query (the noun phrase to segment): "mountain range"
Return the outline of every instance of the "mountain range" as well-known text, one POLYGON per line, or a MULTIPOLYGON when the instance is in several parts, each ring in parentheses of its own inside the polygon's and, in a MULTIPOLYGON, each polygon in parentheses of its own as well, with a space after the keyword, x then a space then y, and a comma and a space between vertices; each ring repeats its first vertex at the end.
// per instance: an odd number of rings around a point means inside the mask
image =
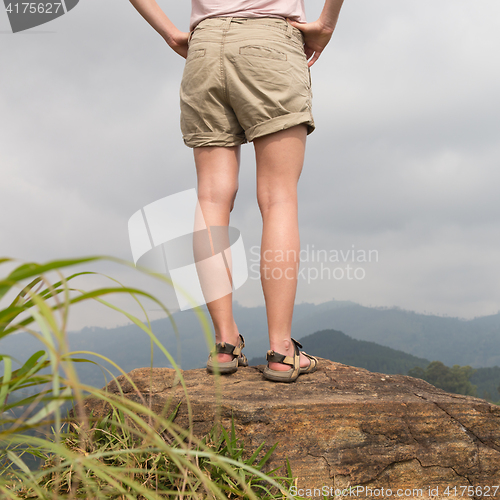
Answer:
MULTIPOLYGON (((469 365, 475 368, 488 367, 495 378, 495 367, 500 365, 500 314, 476 318, 469 320, 420 314, 395 308, 372 308, 346 301, 332 301, 318 305, 304 303, 295 306, 292 336, 303 341, 306 352, 347 364, 387 373, 407 373, 408 369, 418 366, 424 367, 431 361, 438 360, 447 365, 469 365), (335 330, 337 337, 330 337, 329 343, 308 337, 324 330, 335 330)), ((67 334, 72 351, 94 351, 115 361, 127 372, 138 367, 150 366, 151 360, 151 343, 148 336, 134 324, 109 329, 94 327, 67 334)), ((154 333, 183 369, 198 368, 206 364, 208 349, 197 315, 192 311, 176 312, 172 317, 179 333, 178 338, 168 317, 151 322, 154 333)), ((234 313, 237 324, 246 341, 245 352, 248 358, 263 358, 268 348, 265 307, 246 308, 235 303, 234 313)), ((41 347, 40 342, 23 332, 0 340, 0 352, 14 356, 22 362, 41 347)), ((89 384, 102 386, 105 380, 100 370, 94 366, 78 364, 79 373, 89 384)), ((162 352, 154 347, 153 366, 171 366, 162 352)))

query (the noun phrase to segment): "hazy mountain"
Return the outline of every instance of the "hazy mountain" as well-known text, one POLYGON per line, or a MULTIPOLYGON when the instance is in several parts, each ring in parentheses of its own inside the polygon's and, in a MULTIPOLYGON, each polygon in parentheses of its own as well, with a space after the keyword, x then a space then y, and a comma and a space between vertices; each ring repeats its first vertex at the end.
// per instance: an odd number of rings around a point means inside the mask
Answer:
MULTIPOLYGON (((352 366, 368 369, 369 371, 390 374, 406 374, 415 367, 420 367, 425 370, 430 363, 428 359, 419 358, 401 351, 380 345, 374 342, 353 339, 342 332, 333 330, 318 331, 299 340, 307 353, 352 366)), ((500 366, 485 368, 477 368, 468 381, 477 388, 477 396, 493 402, 498 402, 500 398, 500 366)), ((266 364, 265 357, 250 358, 250 365, 266 364)))
MULTIPOLYGON (((332 301, 320 305, 300 304, 296 306, 294 316, 293 337, 299 339, 323 330, 337 330, 354 339, 368 341, 396 350, 423 360, 438 360, 449 366, 456 364, 480 367, 500 365, 500 314, 465 321, 460 319, 425 315, 397 309, 370 308, 349 302, 332 301)), ((88 328, 68 334, 71 350, 95 351, 115 361, 127 372, 136 367, 150 366, 151 343, 148 336, 133 324, 112 329, 88 328)), ((180 360, 180 366, 185 369, 205 366, 208 353, 208 349, 197 315, 193 311, 173 314, 179 335, 179 343, 170 320, 164 319, 152 322, 153 332, 176 360, 180 360)), ((247 308, 235 304, 234 313, 240 330, 246 340, 245 352, 249 359, 264 356, 269 347, 264 307, 247 308)), ((26 334, 20 333, 0 340, 0 352, 12 355, 22 361, 41 347, 38 341, 26 334)), ((96 385, 104 385, 104 376, 95 367, 79 364, 78 369, 82 377, 96 385)), ((343 362, 380 371, 384 371, 378 364, 376 368, 370 368, 369 362, 370 354, 369 349, 352 358, 345 357, 343 362)), ((156 346, 154 352, 154 366, 170 366, 168 360, 156 346)), ((331 344, 331 357, 340 349, 340 337, 331 344)), ((325 351, 319 351, 318 355, 326 357, 325 351)), ((360 350, 365 345, 357 344, 360 350)))
POLYGON ((477 367, 500 365, 500 314, 467 320, 420 314, 395 308, 389 309, 371 308, 348 302, 339 303, 334 301, 322 305, 305 317, 296 318, 292 332, 296 339, 320 330, 329 329, 339 330, 356 339, 371 341, 424 358, 441 361, 450 366, 456 364, 477 367))
MULTIPOLYGON (((429 364, 429 360, 416 357, 407 353, 377 344, 373 342, 356 340, 339 331, 333 330, 322 330, 300 339, 305 351, 310 354, 348 365, 367 369, 371 371, 389 374, 407 374, 409 370, 417 366, 424 368, 429 364)), ((265 356, 250 359, 250 365, 266 364, 265 356)))

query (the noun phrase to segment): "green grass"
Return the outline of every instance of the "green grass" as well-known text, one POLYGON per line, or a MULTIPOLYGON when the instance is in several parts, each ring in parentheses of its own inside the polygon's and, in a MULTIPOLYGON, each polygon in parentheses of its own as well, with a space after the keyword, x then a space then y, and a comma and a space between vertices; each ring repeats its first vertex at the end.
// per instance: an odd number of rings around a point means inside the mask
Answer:
MULTIPOLYGON (((67 431, 59 433, 61 445, 77 456, 93 457, 106 470, 118 474, 116 484, 110 483, 108 476, 94 468, 86 468, 82 479, 79 461, 62 461, 59 455, 47 451, 44 446, 25 452, 35 454, 44 461, 36 485, 17 487, 17 495, 23 499, 40 498, 39 492, 57 492, 57 498, 87 498, 90 492, 94 498, 127 498, 128 494, 135 498, 149 498, 142 493, 137 496, 132 481, 139 483, 147 490, 168 498, 183 493, 185 498, 216 498, 216 494, 207 489, 198 475, 198 470, 225 495, 220 498, 237 499, 251 498, 249 492, 254 492, 259 499, 268 500, 285 497, 281 491, 288 491, 293 484, 290 468, 285 466, 285 476, 278 475, 278 469, 267 472, 266 476, 279 483, 281 487, 274 486, 253 471, 262 471, 274 450, 274 445, 262 456, 263 443, 246 459, 244 446, 235 434, 234 421, 230 432, 216 424, 208 435, 192 446, 193 455, 196 472, 177 463, 163 447, 143 446, 141 433, 132 433, 121 410, 114 410, 104 418, 96 421, 88 431, 75 422, 68 425, 67 431), (220 462, 219 457, 231 460, 229 469, 220 462)), ((180 450, 179 444, 171 443, 173 449, 180 450)), ((159 435, 168 441, 169 434, 159 435)))
MULTIPOLYGON (((0 368, 4 369, 0 381, 0 499, 72 499, 81 498, 152 499, 263 499, 294 498, 287 493, 294 480, 288 463, 283 469, 263 472, 275 447, 264 452, 264 443, 250 454, 235 434, 234 422, 229 432, 216 423, 210 434, 199 440, 192 433, 192 413, 188 393, 177 364, 152 331, 142 301, 152 301, 170 317, 170 313, 160 301, 145 291, 125 286, 110 278, 111 285, 86 291, 71 286, 79 276, 97 273, 79 272, 66 277, 62 272, 68 267, 96 262, 104 256, 40 263, 20 264, 0 280, 0 352, 2 339, 19 331, 26 331, 43 342, 45 349, 34 353, 20 368, 14 369, 13 358, 0 354, 0 368), (189 420, 188 429, 179 428, 174 421, 177 409, 167 402, 161 414, 155 414, 132 380, 110 359, 100 356, 103 370, 110 365, 118 369, 136 392, 138 403, 119 394, 81 384, 75 369, 75 363, 89 363, 85 356, 95 354, 87 351, 70 352, 67 340, 68 313, 77 304, 90 299, 119 312, 138 326, 163 353, 174 368, 178 382, 183 387, 189 420), (140 304, 144 315, 144 321, 113 304, 109 298, 118 294, 127 294, 140 304), (83 400, 89 396, 99 399, 110 411, 104 418, 95 419, 84 411, 83 400), (33 457, 40 461, 41 466, 33 467, 33 457), (54 283, 49 279, 48 274, 58 276, 54 283)), ((201 333, 209 345, 213 342, 206 318, 198 311, 201 333)), ((10 259, 0 259, 2 269, 15 263, 10 259)), ((168 281, 163 276, 151 274, 159 279, 168 281)), ((216 382, 216 394, 221 395, 216 382)))

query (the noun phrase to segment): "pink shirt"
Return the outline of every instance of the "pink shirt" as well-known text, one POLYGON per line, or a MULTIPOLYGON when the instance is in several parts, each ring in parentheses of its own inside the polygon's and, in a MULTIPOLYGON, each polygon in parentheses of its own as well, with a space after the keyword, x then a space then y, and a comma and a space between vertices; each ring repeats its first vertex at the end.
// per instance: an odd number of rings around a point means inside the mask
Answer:
POLYGON ((190 24, 191 31, 202 20, 209 17, 231 16, 232 17, 270 17, 289 18, 301 22, 306 22, 304 4, 304 0, 229 0, 225 1, 219 0, 192 0, 192 10, 190 24))

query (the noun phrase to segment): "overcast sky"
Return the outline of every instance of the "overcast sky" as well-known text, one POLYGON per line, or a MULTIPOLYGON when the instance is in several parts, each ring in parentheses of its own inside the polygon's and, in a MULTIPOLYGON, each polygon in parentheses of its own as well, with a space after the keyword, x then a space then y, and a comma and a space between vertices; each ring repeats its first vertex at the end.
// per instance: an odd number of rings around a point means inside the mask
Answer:
MULTIPOLYGON (((468 318, 498 313, 500 297, 500 114, 498 53, 500 46, 500 3, 496 0, 346 0, 334 38, 312 70, 316 131, 309 137, 305 165, 299 186, 301 237, 305 269, 312 279, 300 279, 296 302, 322 303, 333 298, 374 306, 395 306, 416 311, 468 318), (362 279, 347 279, 344 262, 324 262, 323 267, 344 269, 344 279, 313 278, 321 263, 312 262, 312 249, 329 253, 372 250, 372 262, 349 263, 362 279)), ((124 0, 82 0, 71 12, 52 22, 26 32, 11 34, 5 9, 0 5, 0 254, 24 260, 44 261, 62 257, 102 254, 131 260, 127 223, 132 214, 151 202, 196 186, 191 150, 183 144, 179 128, 178 88, 184 63, 124 0)), ((239 191, 231 223, 241 231, 250 265, 256 260, 250 249, 259 245, 261 222, 255 198, 255 170, 252 145, 245 145, 243 153, 239 191)), ((175 309, 174 293, 112 263, 92 267, 133 285, 150 287, 175 309)), ((95 325, 112 326, 126 321, 96 305, 73 313, 72 328, 95 325)), ((246 306, 264 304, 259 282, 251 271, 249 280, 235 294, 235 299, 246 306)), ((187 0, 159 3, 180 29, 188 30, 190 4, 187 0)), ((317 18, 322 6, 321 0, 305 0, 309 21, 317 18)), ((91 279, 81 281, 82 286, 92 287, 91 279)))

